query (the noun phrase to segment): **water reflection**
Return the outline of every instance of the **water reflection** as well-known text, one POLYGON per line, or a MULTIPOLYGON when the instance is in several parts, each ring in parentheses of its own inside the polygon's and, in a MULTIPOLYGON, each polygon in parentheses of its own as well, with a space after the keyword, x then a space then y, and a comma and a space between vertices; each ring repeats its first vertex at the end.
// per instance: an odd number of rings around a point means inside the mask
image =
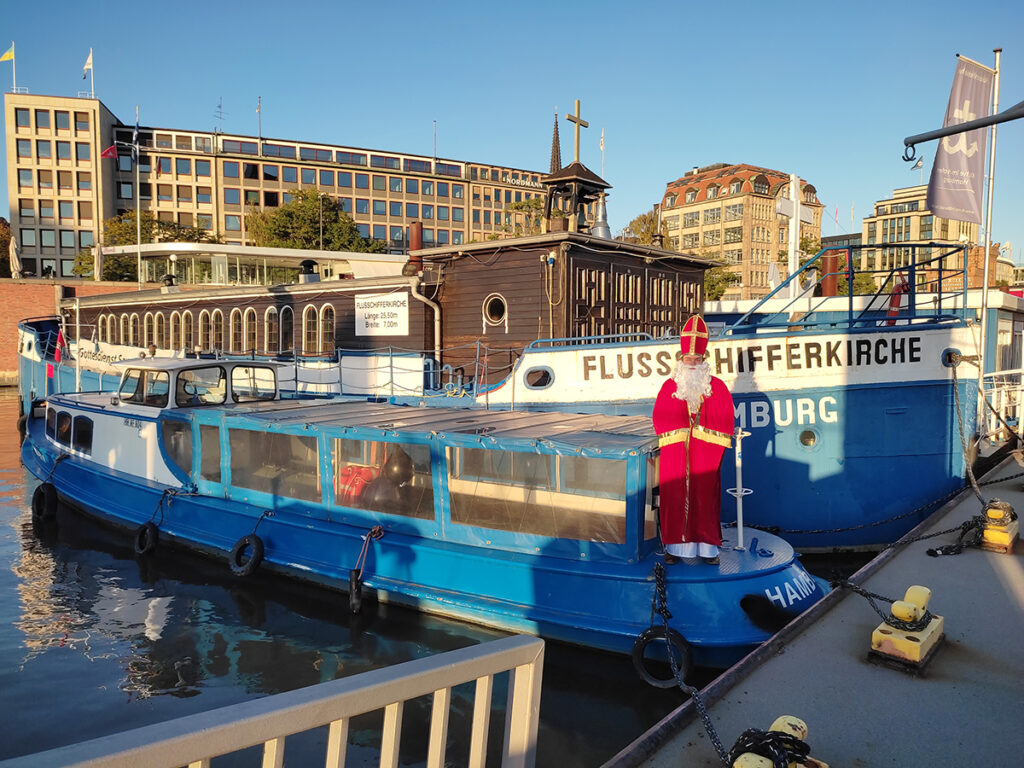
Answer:
MULTIPOLYGON (((38 527, 31 522, 30 499, 36 483, 20 466, 16 452, 7 443, 0 448, 0 706, 0 759, 100 736, 486 641, 504 633, 365 601, 363 615, 351 616, 346 595, 258 573, 245 581, 232 576, 226 564, 164 547, 151 557, 136 559, 129 536, 61 507, 55 523, 38 527)), ((681 702, 680 693, 649 689, 634 677, 628 658, 548 644, 545 664, 538 765, 599 765, 681 702)), ((428 738, 430 700, 425 698, 407 705, 401 752, 403 763, 422 762, 428 738)), ((455 689, 450 717, 449 763, 465 762, 473 703, 472 685, 455 689)), ((381 716, 371 715, 352 723, 350 764, 376 764, 381 716)), ((327 735, 319 732, 288 742, 287 752, 294 765, 323 750, 327 735)), ((0 396, 0 423, 13 436, 17 400, 0 396)), ((504 717, 492 716, 491 747, 500 745, 504 717)), ((497 679, 494 701, 503 702, 505 679, 497 679)))

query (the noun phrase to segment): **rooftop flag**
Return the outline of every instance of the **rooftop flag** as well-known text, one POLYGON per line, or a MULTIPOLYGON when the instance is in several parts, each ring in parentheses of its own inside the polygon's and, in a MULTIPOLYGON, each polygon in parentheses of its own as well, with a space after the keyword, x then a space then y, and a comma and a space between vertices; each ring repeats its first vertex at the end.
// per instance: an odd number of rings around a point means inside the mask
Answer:
POLYGON ((138 117, 138 110, 137 108, 136 121, 133 132, 132 139, 131 154, 133 161, 138 161, 139 155, 138 136, 139 132, 138 117))
POLYGON ((13 41, 9 49, 0 56, 0 62, 9 60, 13 61, 15 57, 15 49, 13 41))
POLYGON ((93 53, 91 48, 90 52, 86 62, 83 68, 83 72, 82 79, 86 79, 88 72, 93 69, 93 53))
MULTIPOLYGON (((944 218, 980 224, 986 148, 986 129, 980 128, 968 132, 942 138, 937 148, 927 191, 926 204, 933 214, 944 218)), ((994 72, 989 68, 960 56, 957 62, 954 79, 943 127, 953 126, 990 115, 994 72)))
POLYGON ((117 159, 118 156, 116 144, 109 147, 101 152, 100 157, 103 158, 108 158, 117 159))

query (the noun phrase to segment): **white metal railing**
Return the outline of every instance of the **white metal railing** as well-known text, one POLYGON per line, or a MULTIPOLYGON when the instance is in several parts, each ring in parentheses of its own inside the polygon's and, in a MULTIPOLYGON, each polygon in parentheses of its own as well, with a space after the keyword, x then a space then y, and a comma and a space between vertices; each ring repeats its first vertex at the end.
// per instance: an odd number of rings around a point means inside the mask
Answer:
POLYGON ((485 764, 494 675, 510 671, 501 765, 511 768, 532 768, 535 762, 544 644, 539 638, 518 635, 239 704, 40 753, 0 762, 3 768, 33 768, 67 766, 82 768, 173 768, 184 765, 194 768, 209 768, 211 759, 263 743, 262 768, 282 768, 286 736, 329 725, 325 767, 341 768, 345 762, 350 720, 355 716, 384 709, 380 768, 397 768, 404 702, 433 693, 426 768, 444 767, 452 686, 476 681, 468 765, 472 768, 485 764))
MULTIPOLYGON (((1021 406, 1024 402, 1024 369, 1014 369, 985 374, 983 395, 999 416, 1019 433, 1020 427, 1021 406)), ((986 407, 982 406, 981 413, 984 419, 984 435, 999 440, 1004 440, 1010 437, 1006 429, 995 415, 986 407)))

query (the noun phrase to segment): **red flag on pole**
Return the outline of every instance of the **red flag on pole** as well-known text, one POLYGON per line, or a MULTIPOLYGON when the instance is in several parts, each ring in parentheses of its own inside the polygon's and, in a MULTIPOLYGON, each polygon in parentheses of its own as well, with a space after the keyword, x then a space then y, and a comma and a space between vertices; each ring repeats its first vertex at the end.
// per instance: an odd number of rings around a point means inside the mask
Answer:
POLYGON ((117 159, 118 155, 117 151, 116 144, 102 151, 100 157, 103 158, 108 158, 117 159))
POLYGON ((54 361, 59 364, 62 361, 63 351, 67 346, 65 338, 61 329, 59 328, 56 343, 56 347, 54 353, 54 361))

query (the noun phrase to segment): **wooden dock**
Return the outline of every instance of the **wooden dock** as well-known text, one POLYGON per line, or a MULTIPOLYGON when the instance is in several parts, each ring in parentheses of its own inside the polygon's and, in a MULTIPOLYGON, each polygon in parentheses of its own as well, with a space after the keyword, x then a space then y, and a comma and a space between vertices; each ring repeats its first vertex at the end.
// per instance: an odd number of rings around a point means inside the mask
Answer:
MULTIPOLYGON (((1013 552, 1004 555, 970 547, 958 555, 928 557, 926 550, 957 541, 956 532, 886 550, 849 579, 869 591, 900 600, 909 586, 919 584, 932 589, 930 611, 945 618, 945 639, 920 677, 868 661, 872 631, 881 621, 865 598, 846 589, 833 592, 739 664, 721 675, 701 692, 715 729, 727 751, 746 728, 767 729, 779 715, 794 715, 807 722, 810 756, 834 766, 912 766, 1021 765, 1024 748, 1019 719, 1024 696, 1024 548, 1018 540, 1013 552)), ((686 702, 604 765, 608 768, 643 766, 722 766, 691 701, 686 702)), ((1011 504, 1019 515, 1024 512, 1024 459, 1010 456, 984 478, 981 492, 986 501, 998 498, 1011 504)), ((982 505, 970 487, 906 536, 904 541, 959 525, 982 512, 982 505)), ((889 605, 878 603, 887 614, 889 605)))

